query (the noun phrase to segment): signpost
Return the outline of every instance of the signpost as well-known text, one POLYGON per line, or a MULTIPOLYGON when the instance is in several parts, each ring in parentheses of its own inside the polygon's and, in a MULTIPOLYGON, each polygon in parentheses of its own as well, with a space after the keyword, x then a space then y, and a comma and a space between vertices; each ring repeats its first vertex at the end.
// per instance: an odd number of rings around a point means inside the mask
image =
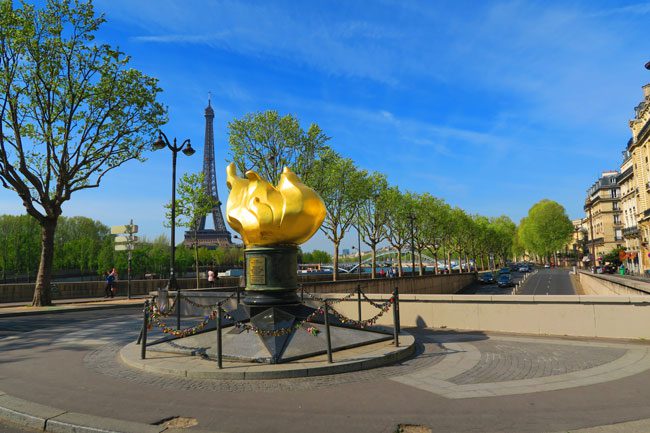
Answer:
POLYGON ((131 220, 129 225, 115 226, 111 226, 111 234, 117 235, 115 238, 115 251, 128 251, 127 285, 127 298, 131 299, 130 282, 132 252, 138 239, 134 234, 138 232, 138 226, 133 224, 133 220, 131 220))

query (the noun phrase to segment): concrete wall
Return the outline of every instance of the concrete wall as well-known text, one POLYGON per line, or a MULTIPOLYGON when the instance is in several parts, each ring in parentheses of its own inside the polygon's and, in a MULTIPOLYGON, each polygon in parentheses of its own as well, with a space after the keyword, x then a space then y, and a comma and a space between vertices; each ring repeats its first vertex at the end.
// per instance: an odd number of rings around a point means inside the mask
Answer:
MULTIPOLYGON (((331 293, 348 293, 356 288, 359 283, 366 293, 391 293, 395 286, 399 286, 401 293, 454 293, 475 281, 476 274, 471 274, 431 275, 419 277, 408 277, 389 279, 365 279, 359 280, 357 274, 344 274, 339 276, 340 281, 332 282, 330 275, 299 275, 299 281, 308 292, 331 293)), ((100 298, 104 296, 105 281, 86 281, 84 282, 66 282, 56 283, 59 293, 54 295, 52 299, 93 298, 100 298)), ((8 284, 0 286, 0 303, 11 302, 27 302, 32 300, 34 289, 34 283, 29 284, 8 284)), ((166 287, 167 280, 131 280, 131 295, 144 295, 156 290, 166 287)), ((217 280, 216 287, 233 288, 239 284, 239 277, 222 277, 217 280)), ((192 289, 196 287, 196 280, 189 278, 177 279, 180 289, 192 289)), ((124 279, 117 282, 118 295, 126 295, 127 283, 124 279)), ((200 287, 207 287, 207 280, 200 280, 200 287)))
MULTIPOLYGON (((400 316, 402 327, 422 327, 480 331, 488 331, 545 335, 634 339, 650 339, 650 296, 560 296, 544 295, 540 296, 514 295, 400 295, 400 316)), ((351 300, 333 305, 339 312, 353 319, 357 319, 357 304, 351 300)), ((364 319, 373 317, 378 311, 365 302, 361 313, 364 319)), ((379 324, 393 326, 392 312, 390 311, 380 318, 379 324)), ((377 295, 370 297, 378 301, 388 299, 390 295, 377 295)), ((333 299, 342 295, 332 294, 333 299)))
POLYGON ((578 271, 580 282, 585 293, 591 295, 621 295, 625 296, 632 295, 638 295, 645 296, 650 295, 650 283, 623 277, 612 275, 598 274, 582 271, 578 271))

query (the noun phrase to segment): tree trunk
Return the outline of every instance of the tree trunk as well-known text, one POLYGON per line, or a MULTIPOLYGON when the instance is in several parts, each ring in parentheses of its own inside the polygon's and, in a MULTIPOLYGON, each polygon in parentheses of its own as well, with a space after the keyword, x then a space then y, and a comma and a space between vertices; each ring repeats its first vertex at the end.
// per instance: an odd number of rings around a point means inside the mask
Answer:
POLYGON ((434 274, 437 275, 439 274, 438 260, 437 249, 434 253, 434 274))
POLYGON ((459 273, 463 274, 462 257, 462 250, 458 249, 460 250, 457 250, 458 255, 459 273))
POLYGON ((196 288, 198 289, 200 288, 199 269, 198 247, 198 246, 195 238, 194 248, 195 252, 195 263, 196 283, 196 288))
POLYGON ((372 253, 372 261, 371 278, 374 279, 376 278, 376 244, 373 244, 371 249, 372 253))
POLYGON ((484 256, 482 253, 480 256, 480 262, 481 270, 484 271, 485 269, 484 256))
POLYGON ((401 249, 397 249, 398 261, 398 273, 399 277, 403 277, 402 260, 401 253, 401 249))
POLYGON ((423 265, 422 256, 421 250, 418 250, 419 269, 419 276, 423 276, 424 274, 424 269, 423 265))
POLYGON ((333 281, 337 281, 338 273, 339 250, 339 242, 334 242, 334 246, 333 265, 333 281))
POLYGON ((451 257, 451 251, 449 250, 448 249, 446 257, 446 261, 445 265, 447 269, 449 274, 453 273, 452 272, 451 257))
POLYGON ((465 261, 467 268, 467 272, 471 272, 471 267, 469 259, 468 254, 469 253, 465 252, 465 261))
POLYGON ((47 306, 52 305, 50 286, 51 282, 51 276, 54 251, 54 238, 58 220, 58 217, 49 217, 40 223, 41 227, 41 254, 32 306, 47 306))

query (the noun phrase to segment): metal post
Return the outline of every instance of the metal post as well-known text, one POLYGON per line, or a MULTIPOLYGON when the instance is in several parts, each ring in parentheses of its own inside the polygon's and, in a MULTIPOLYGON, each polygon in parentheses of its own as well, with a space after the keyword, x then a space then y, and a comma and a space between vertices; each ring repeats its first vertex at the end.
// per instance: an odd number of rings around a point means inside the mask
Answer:
POLYGON ((141 353, 141 359, 145 359, 146 357, 147 332, 148 326, 148 319, 149 301, 145 300, 143 311, 143 325, 142 330, 141 353))
POLYGON ((180 290, 176 289, 176 303, 177 323, 177 330, 181 330, 181 295, 180 290))
POLYGON ((328 307, 327 302, 323 302, 324 314, 324 322, 326 330, 326 334, 327 350, 328 363, 333 363, 332 354, 331 341, 330 332, 330 328, 328 316, 328 307))
POLYGON ((216 353, 217 359, 217 364, 219 369, 222 369, 222 333, 221 310, 221 303, 217 303, 217 315, 215 319, 216 321, 217 343, 216 353))
MULTIPOLYGON (((358 279, 361 279, 361 270, 362 260, 360 246, 361 241, 360 230, 360 226, 361 225, 357 224, 358 244, 357 248, 358 252, 358 279)), ((375 271, 373 268, 372 273, 372 277, 374 278, 375 271)))
POLYGON ((358 301, 358 320, 361 321, 362 319, 362 315, 361 296, 361 290, 360 285, 359 283, 357 287, 358 301))
POLYGON ((127 279, 127 299, 131 299, 131 266, 132 258, 133 238, 133 221, 131 218, 129 229, 127 246, 128 250, 128 256, 127 279))
POLYGON ((240 288, 238 285, 236 289, 236 295, 237 303, 239 306, 240 302, 240 288))
POLYGON ((394 307, 396 312, 397 322, 397 332, 401 332, 400 310, 399 305, 399 290, 396 286, 393 293, 394 297, 394 307))
MULTIPOLYGON (((394 330, 393 335, 394 333, 394 343, 395 347, 399 347, 399 340, 398 319, 397 304, 398 303, 394 302, 393 307, 393 312, 394 330)), ((395 296, 395 292, 393 292, 393 296, 395 296)))

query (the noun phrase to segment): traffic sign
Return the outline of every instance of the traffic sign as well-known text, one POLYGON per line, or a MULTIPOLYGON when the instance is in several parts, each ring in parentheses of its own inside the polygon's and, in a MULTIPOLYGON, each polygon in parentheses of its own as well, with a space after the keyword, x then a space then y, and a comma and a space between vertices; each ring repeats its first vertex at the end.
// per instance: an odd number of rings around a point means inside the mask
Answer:
POLYGON ((135 249, 135 245, 131 244, 116 244, 115 247, 115 251, 130 251, 135 249))
POLYGON ((138 231, 138 225, 123 225, 119 226, 112 226, 111 229, 111 234, 130 234, 137 233, 138 231))
POLYGON ((138 236, 126 236, 120 235, 115 237, 115 242, 116 244, 137 242, 138 240, 138 236))

